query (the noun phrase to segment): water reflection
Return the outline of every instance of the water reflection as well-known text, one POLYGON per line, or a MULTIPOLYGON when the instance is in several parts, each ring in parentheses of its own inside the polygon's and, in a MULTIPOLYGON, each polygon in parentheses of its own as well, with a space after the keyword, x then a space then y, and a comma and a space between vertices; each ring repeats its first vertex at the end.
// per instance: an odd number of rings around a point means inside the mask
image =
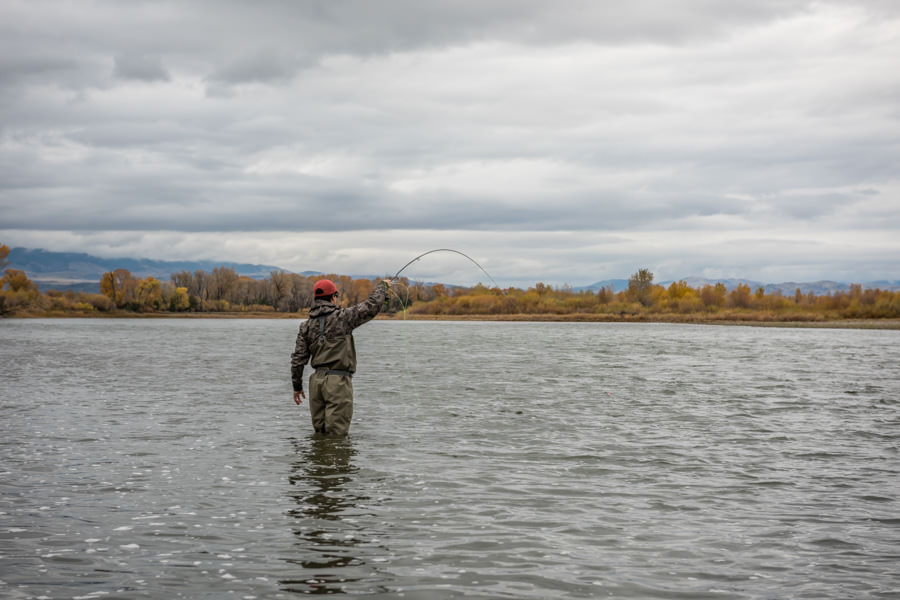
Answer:
POLYGON ((357 487, 353 485, 358 469, 353 460, 357 452, 350 438, 331 438, 315 435, 308 438, 291 440, 297 455, 288 478, 291 485, 291 497, 297 505, 286 512, 295 519, 294 534, 297 538, 297 556, 284 560, 303 569, 291 577, 280 581, 284 591, 308 594, 323 593, 341 593, 359 588, 362 582, 373 575, 366 567, 366 561, 361 558, 364 552, 362 545, 371 545, 371 540, 366 540, 357 518, 364 511, 368 497, 359 493, 357 487))

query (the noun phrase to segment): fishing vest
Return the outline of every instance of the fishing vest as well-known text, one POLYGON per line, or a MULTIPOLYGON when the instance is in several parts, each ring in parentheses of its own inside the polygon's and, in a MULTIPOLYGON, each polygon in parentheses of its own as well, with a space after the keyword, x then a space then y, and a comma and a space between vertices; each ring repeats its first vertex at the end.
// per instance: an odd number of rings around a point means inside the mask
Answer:
POLYGON ((319 334, 311 346, 311 366, 317 369, 325 369, 331 371, 340 371, 352 374, 356 369, 356 355, 355 344, 352 333, 347 334, 332 338, 327 337, 325 333, 325 327, 327 315, 317 317, 319 334))

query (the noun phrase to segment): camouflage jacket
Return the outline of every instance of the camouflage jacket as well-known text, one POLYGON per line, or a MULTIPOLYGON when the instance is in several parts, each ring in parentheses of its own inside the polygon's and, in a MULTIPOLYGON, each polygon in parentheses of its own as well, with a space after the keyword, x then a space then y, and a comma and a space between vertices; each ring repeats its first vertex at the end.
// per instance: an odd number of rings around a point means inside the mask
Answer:
POLYGON ((309 361, 312 367, 347 371, 353 373, 356 369, 356 356, 352 330, 374 318, 380 312, 386 297, 386 285, 378 284, 366 300, 354 306, 343 308, 337 306, 328 301, 316 300, 314 307, 310 311, 308 319, 301 324, 297 337, 294 351, 291 356, 291 375, 293 391, 303 390, 303 375, 304 365, 309 361), (320 317, 324 317, 324 329, 320 321, 320 317))

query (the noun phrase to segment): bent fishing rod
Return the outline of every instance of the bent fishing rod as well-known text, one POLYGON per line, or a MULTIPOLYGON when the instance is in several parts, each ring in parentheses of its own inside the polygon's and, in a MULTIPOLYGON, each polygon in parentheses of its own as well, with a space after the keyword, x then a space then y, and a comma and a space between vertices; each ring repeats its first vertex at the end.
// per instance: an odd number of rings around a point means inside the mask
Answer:
POLYGON ((439 252, 451 252, 462 256, 470 261, 478 267, 490 280, 497 289, 499 286, 493 278, 476 260, 464 253, 454 249, 444 248, 440 248, 425 252, 417 256, 404 265, 401 269, 399 269, 391 279, 393 281, 398 280, 401 273, 408 267, 422 258, 428 255, 439 252))

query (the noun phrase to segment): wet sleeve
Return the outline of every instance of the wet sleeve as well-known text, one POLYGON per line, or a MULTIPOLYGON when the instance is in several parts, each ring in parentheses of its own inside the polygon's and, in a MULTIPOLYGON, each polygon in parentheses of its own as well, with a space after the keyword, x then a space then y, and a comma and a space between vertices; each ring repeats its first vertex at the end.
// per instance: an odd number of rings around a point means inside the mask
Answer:
POLYGON ((303 391, 303 375, 304 367, 310 358, 308 348, 304 334, 304 328, 302 324, 296 339, 294 352, 291 355, 291 378, 294 391, 303 391))
POLYGON ((379 282, 368 298, 362 302, 345 310, 348 321, 347 321, 351 330, 367 322, 376 316, 381 310, 386 298, 386 287, 384 283, 379 282))

